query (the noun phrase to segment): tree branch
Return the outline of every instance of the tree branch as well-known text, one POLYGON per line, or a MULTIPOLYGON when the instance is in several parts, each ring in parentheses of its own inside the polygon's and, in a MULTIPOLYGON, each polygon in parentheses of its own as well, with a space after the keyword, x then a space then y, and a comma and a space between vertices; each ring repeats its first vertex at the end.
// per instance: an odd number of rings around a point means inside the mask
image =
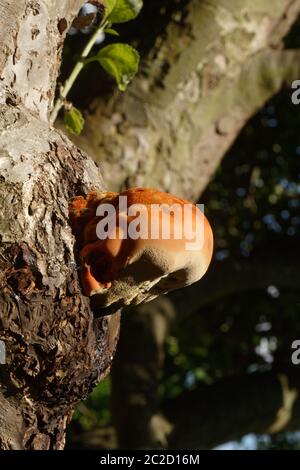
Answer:
POLYGON ((299 77, 300 51, 280 51, 283 37, 300 11, 300 0, 279 0, 273 2, 245 0, 230 2, 215 0, 207 1, 191 0, 182 11, 182 18, 170 24, 162 37, 157 39, 156 45, 144 60, 140 74, 125 95, 115 94, 109 101, 107 97, 100 98, 91 107, 93 112, 88 115, 84 134, 76 140, 83 148, 87 149, 96 161, 101 161, 105 179, 114 191, 124 186, 144 186, 157 187, 196 200, 205 188, 224 155, 248 119, 285 83, 299 77))

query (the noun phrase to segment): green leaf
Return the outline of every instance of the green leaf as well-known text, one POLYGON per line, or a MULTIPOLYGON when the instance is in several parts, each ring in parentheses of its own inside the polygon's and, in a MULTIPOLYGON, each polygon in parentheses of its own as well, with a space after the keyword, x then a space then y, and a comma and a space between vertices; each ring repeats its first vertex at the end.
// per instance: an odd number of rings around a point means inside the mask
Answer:
POLYGON ((115 36, 120 36, 120 34, 115 30, 111 28, 107 28, 109 29, 105 29, 104 32, 105 34, 109 34, 115 36))
POLYGON ((106 0, 104 1, 105 13, 105 18, 106 18, 111 14, 115 7, 117 2, 117 0, 106 0))
POLYGON ((125 91, 128 85, 138 70, 139 58, 138 52, 132 47, 126 44, 116 43, 115 44, 109 45, 101 49, 96 56, 93 57, 87 60, 90 61, 97 60, 100 64, 108 73, 114 77, 118 85, 118 87, 121 91, 125 91))
POLYGON ((64 123, 66 128, 69 132, 73 134, 80 135, 84 126, 85 121, 82 114, 76 107, 72 106, 73 107, 69 110, 65 109, 64 112, 64 123))
POLYGON ((135 18, 139 13, 143 5, 143 0, 117 0, 115 5, 111 12, 107 17, 107 20, 111 23, 121 23, 126 22, 135 18))

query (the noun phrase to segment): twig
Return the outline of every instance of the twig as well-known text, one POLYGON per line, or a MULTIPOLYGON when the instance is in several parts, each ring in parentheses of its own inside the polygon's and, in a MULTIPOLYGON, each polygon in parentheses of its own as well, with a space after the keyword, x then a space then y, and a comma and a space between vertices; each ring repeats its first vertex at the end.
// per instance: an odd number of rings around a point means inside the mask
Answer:
POLYGON ((56 101, 53 109, 50 116, 50 124, 53 125, 55 121, 60 110, 64 104, 65 100, 75 81, 85 64, 84 59, 87 57, 95 43, 100 34, 104 31, 108 24, 107 22, 102 22, 98 27, 93 34, 83 50, 69 77, 61 89, 60 94, 56 101))

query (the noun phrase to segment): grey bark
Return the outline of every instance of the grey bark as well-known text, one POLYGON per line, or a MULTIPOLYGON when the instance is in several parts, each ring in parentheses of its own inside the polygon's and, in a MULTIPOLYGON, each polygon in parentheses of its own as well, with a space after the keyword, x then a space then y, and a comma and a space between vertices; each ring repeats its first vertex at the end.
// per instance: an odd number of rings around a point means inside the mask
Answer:
POLYGON ((86 395, 93 385, 108 373, 116 344, 119 326, 118 314, 109 319, 94 320, 87 298, 82 295, 78 275, 75 241, 68 220, 68 202, 74 195, 85 194, 90 190, 104 188, 101 175, 96 165, 60 132, 48 126, 48 115, 52 104, 56 80, 60 64, 60 54, 65 34, 82 2, 73 0, 9 1, 0 0, 0 74, 1 80, 0 131, 1 184, 0 191, 0 225, 1 233, 0 256, 0 337, 6 345, 6 365, 0 365, 0 449, 60 449, 64 447, 65 429, 76 403, 86 395))
POLYGON ((59 72, 62 47, 66 33, 84 1, 80 0, 50 1, 24 0, 18 1, 0 0, 0 21, 1 25, 0 36, 0 68, 2 85, 17 94, 18 98, 26 108, 38 115, 43 121, 47 122, 49 110, 53 101, 57 77, 59 72))

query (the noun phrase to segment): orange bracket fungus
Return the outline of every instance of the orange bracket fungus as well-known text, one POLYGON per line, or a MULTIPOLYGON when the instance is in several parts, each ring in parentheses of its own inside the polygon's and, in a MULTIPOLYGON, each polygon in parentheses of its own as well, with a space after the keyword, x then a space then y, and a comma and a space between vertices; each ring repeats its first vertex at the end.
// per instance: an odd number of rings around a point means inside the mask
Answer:
POLYGON ((106 192, 91 192, 86 197, 78 196, 70 202, 70 220, 79 250, 82 285, 85 295, 90 297, 92 310, 96 316, 114 313, 123 306, 134 305, 149 301, 160 295, 196 282, 205 274, 211 261, 213 248, 213 234, 208 221, 199 207, 186 200, 153 189, 143 188, 132 188, 120 193, 106 192))

